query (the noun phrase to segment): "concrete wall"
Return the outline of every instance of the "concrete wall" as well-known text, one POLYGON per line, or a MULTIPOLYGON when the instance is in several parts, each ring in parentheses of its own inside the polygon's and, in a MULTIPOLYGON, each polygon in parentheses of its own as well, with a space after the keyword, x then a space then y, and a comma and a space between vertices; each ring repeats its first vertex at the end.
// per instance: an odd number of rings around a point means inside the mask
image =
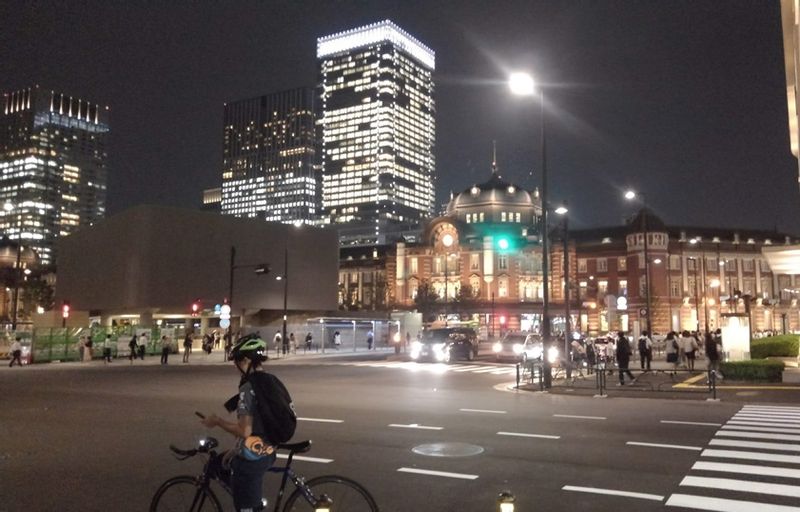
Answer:
POLYGON ((337 237, 335 231, 268 223, 253 219, 243 219, 204 212, 157 206, 142 206, 131 209, 60 240, 56 301, 69 300, 74 310, 99 310, 106 314, 122 314, 128 311, 148 309, 155 313, 186 314, 193 300, 200 298, 208 309, 228 295, 230 248, 236 246, 236 265, 271 264, 272 272, 265 276, 256 276, 252 267, 235 270, 233 310, 283 309, 283 283, 274 277, 283 274, 285 246, 289 255, 288 309, 335 310, 337 305, 338 259, 337 237))

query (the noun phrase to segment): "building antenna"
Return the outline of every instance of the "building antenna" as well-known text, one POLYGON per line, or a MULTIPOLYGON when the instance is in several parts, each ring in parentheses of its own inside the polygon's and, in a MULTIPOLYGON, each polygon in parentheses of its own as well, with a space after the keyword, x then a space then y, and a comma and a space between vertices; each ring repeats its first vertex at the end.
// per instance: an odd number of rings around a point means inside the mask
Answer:
POLYGON ((493 148, 492 169, 492 174, 497 176, 498 172, 497 160, 496 149, 496 140, 493 140, 493 148))

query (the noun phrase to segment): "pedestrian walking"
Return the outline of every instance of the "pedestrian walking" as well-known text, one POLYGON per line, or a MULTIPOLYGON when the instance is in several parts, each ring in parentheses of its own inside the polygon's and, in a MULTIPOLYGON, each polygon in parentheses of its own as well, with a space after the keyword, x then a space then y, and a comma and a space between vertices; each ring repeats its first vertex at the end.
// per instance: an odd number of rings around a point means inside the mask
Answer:
POLYGON ((225 353, 224 360, 229 362, 230 358, 230 354, 232 349, 232 335, 229 329, 224 335, 225 353))
MULTIPOLYGON (((674 331, 670 331, 667 335, 665 341, 665 345, 666 361, 673 364, 673 369, 677 370, 680 363, 680 344, 674 331)), ((675 374, 674 370, 673 375, 675 374)))
POLYGON ((213 338, 214 342, 213 343, 214 349, 218 349, 220 347, 221 337, 219 331, 214 331, 213 338))
POLYGON ((333 343, 336 350, 340 350, 339 349, 341 345, 341 335, 339 331, 335 331, 333 335, 333 343))
POLYGON ((705 337, 704 344, 709 380, 711 379, 711 372, 715 373, 715 377, 719 378, 720 357, 718 347, 713 335, 709 332, 706 332, 705 337))
POLYGON ((313 342, 313 337, 311 333, 312 332, 308 332, 305 338, 305 341, 306 351, 311 351, 313 342))
POLYGON ((696 353, 699 347, 694 337, 686 330, 684 330, 681 337, 680 343, 684 356, 685 365, 690 370, 694 370, 694 366, 696 353))
POLYGON ((168 357, 171 350, 171 344, 167 336, 163 335, 161 338, 161 364, 168 365, 168 357))
POLYGON ((641 370, 651 371, 652 349, 653 344, 648 331, 644 330, 640 335, 638 342, 638 351, 639 351, 641 370))
POLYGON ((193 336, 193 331, 188 331, 184 338, 183 345, 184 349, 183 358, 183 363, 189 363, 189 357, 192 351, 193 339, 192 334, 193 336))
POLYGON ((594 343, 592 340, 588 340, 586 345, 586 349, 587 373, 590 375, 594 373, 594 368, 597 362, 597 356, 594 343))
POLYGON ((720 361, 724 361, 725 357, 724 348, 721 329, 717 328, 714 332, 714 339, 717 346, 718 353, 720 361))
POLYGON ((367 346, 368 350, 372 350, 374 341, 374 334, 372 330, 369 330, 367 334, 367 346))
POLYGON ((103 342, 103 357, 105 364, 112 362, 112 344, 111 335, 107 334, 103 342))
POLYGON ((85 358, 85 349, 86 351, 85 342, 85 337, 81 336, 79 339, 77 346, 78 346, 79 356, 79 360, 80 362, 84 362, 85 358))
POLYGON ((134 359, 135 359, 137 354, 138 348, 138 336, 134 333, 131 339, 128 344, 129 350, 129 359, 132 365, 134 359))
POLYGON ((17 362, 18 366, 22 366, 21 357, 22 348, 21 341, 21 337, 16 337, 10 348, 11 358, 10 362, 9 367, 13 367, 14 363, 17 362))
POLYGON ((630 371, 629 368, 629 363, 631 352, 630 344, 627 338, 622 331, 619 331, 616 346, 616 357, 619 370, 619 385, 622 386, 625 384, 624 375, 627 374, 631 380, 631 383, 635 383, 636 379, 630 371))
POLYGON ((289 338, 289 349, 292 353, 296 353, 296 341, 294 333, 290 333, 289 338))
POLYGON ((85 336, 84 351, 84 361, 89 362, 93 361, 93 343, 90 335, 85 336))
POLYGON ((147 333, 142 333, 139 337, 138 344, 139 356, 142 361, 144 360, 146 349, 148 342, 147 333))

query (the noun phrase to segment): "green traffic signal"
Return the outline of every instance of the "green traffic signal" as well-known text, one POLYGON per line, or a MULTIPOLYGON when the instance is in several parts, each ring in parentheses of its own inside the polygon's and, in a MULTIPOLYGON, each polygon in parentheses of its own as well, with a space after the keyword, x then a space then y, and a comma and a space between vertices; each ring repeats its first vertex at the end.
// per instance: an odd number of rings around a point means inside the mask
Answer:
POLYGON ((497 244, 499 249, 503 250, 507 250, 510 246, 510 242, 509 242, 508 238, 503 237, 498 240, 497 244))

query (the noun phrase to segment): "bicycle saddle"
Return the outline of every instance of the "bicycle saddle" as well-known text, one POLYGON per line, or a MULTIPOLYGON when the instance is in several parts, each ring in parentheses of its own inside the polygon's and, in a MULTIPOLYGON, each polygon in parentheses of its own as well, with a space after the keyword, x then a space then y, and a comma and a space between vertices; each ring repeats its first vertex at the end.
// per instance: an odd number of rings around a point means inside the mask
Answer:
POLYGON ((294 453, 300 453, 308 451, 310 449, 312 442, 311 440, 307 440, 300 442, 296 443, 292 443, 278 444, 276 448, 283 450, 287 450, 294 453))

